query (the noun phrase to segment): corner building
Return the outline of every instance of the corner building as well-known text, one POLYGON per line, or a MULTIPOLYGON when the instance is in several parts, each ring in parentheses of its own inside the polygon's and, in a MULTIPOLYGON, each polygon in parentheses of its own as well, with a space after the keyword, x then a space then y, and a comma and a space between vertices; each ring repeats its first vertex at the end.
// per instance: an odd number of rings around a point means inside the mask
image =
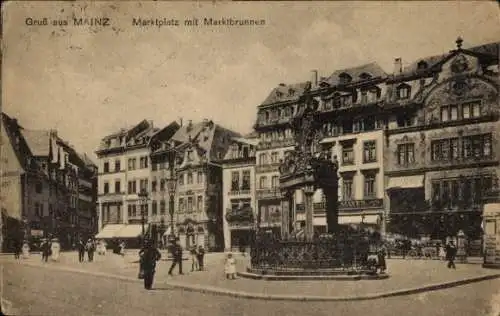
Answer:
POLYGON ((422 58, 405 68, 401 67, 401 60, 396 60, 395 72, 387 80, 388 87, 387 106, 392 108, 385 134, 385 158, 386 170, 387 210, 390 214, 388 227, 391 232, 398 232, 415 237, 425 236, 435 239, 443 239, 449 236, 455 236, 461 229, 470 240, 480 244, 482 199, 500 173, 499 166, 500 143, 498 58, 499 44, 493 43, 467 49, 462 48, 462 41, 459 37, 456 48, 447 54, 422 58))

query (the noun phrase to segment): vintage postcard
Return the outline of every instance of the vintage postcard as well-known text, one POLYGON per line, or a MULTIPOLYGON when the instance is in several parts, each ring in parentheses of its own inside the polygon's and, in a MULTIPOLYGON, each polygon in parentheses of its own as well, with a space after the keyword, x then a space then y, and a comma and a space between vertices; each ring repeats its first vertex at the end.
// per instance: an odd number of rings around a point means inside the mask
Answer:
POLYGON ((500 133, 499 60, 500 24, 498 4, 492 1, 308 1, 280 2, 176 1, 9 1, 2 3, 0 197, 0 280, 1 314, 8 315, 376 315, 436 315, 500 316, 500 133))

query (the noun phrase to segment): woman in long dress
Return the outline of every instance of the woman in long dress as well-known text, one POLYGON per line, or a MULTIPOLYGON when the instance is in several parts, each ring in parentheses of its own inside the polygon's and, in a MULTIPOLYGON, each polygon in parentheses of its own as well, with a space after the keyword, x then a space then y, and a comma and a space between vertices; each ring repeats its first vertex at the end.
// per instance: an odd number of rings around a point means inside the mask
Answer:
POLYGON ((225 270, 226 278, 229 279, 235 279, 236 271, 236 262, 232 255, 232 253, 228 253, 225 262, 225 270))

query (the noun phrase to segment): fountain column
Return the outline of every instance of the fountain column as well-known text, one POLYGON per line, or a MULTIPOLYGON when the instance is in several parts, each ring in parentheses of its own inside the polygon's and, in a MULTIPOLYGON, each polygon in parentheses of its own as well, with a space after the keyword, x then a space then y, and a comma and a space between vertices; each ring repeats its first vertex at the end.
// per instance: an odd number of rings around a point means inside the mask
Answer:
POLYGON ((314 185, 312 185, 308 184, 303 187, 304 197, 304 205, 306 214, 306 218, 305 235, 307 241, 312 241, 313 239, 314 234, 313 217, 313 197, 315 190, 314 185))
POLYGON ((292 203, 290 203, 292 195, 289 189, 284 189, 280 192, 282 193, 281 207, 282 211, 281 224, 281 233, 282 239, 289 239, 290 227, 291 204, 292 203))

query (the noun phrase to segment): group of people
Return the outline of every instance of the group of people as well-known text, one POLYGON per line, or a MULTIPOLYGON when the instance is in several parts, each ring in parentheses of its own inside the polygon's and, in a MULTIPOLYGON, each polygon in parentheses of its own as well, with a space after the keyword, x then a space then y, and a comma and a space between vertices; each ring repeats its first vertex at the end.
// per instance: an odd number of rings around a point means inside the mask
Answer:
POLYGON ((94 258, 94 254, 96 250, 97 246, 97 245, 96 241, 89 238, 85 243, 83 239, 80 239, 77 245, 79 257, 79 262, 84 262, 85 260, 85 253, 87 253, 89 262, 93 262, 94 258))
POLYGON ((196 271, 203 271, 204 267, 204 259, 205 251, 202 245, 199 246, 193 245, 190 250, 191 260, 192 265, 191 268, 191 272, 196 271))

